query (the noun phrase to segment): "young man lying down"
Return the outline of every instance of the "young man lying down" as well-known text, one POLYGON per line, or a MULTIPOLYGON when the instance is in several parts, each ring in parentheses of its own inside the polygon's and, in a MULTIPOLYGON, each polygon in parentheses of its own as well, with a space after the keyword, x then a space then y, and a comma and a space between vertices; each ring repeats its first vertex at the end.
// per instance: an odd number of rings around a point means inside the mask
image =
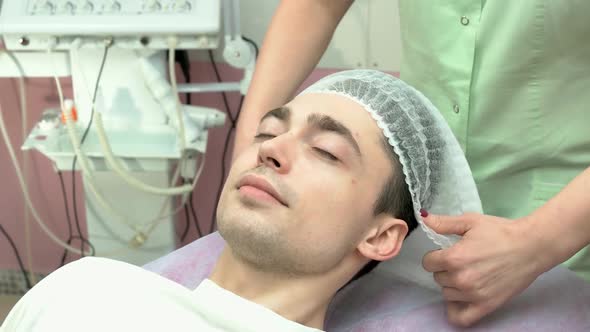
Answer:
POLYGON ((454 139, 434 107, 419 93, 395 77, 375 71, 359 70, 341 72, 320 80, 284 106, 270 111, 262 118, 253 141, 234 161, 217 208, 218 231, 227 243, 210 276, 195 289, 190 290, 158 275, 129 264, 103 258, 85 258, 67 265, 51 274, 26 294, 10 313, 0 330, 4 332, 23 331, 236 331, 317 331, 323 329, 327 307, 335 294, 349 282, 370 270, 378 263, 396 257, 406 236, 419 224, 421 207, 451 214, 440 207, 449 203, 443 192, 452 170, 449 154, 449 143, 454 139))

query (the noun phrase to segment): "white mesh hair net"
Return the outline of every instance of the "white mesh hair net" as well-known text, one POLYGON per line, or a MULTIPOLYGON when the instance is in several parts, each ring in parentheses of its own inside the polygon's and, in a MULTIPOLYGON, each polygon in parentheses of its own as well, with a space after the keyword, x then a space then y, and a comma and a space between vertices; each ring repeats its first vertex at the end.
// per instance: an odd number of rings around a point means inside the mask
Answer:
POLYGON ((442 116, 433 104, 419 92, 401 80, 391 75, 374 70, 351 70, 340 72, 327 76, 306 89, 301 93, 325 93, 336 94, 352 99, 370 113, 398 157, 413 201, 414 214, 419 225, 405 241, 400 254, 390 261, 382 263, 378 268, 400 278, 408 280, 429 288, 438 289, 431 274, 423 270, 421 263, 423 255, 430 250, 449 247, 460 238, 437 234, 423 223, 420 213, 422 207, 432 214, 457 215, 467 212, 482 212, 481 203, 469 166, 461 149, 451 130, 442 116))

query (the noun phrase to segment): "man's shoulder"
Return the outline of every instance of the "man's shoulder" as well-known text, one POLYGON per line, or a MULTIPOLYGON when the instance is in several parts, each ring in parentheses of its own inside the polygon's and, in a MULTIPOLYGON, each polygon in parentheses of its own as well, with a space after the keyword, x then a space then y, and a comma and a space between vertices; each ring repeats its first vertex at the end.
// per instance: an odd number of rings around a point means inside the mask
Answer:
MULTIPOLYGON (((110 259, 97 257, 85 257, 65 265, 51 273, 37 284, 30 292, 35 290, 49 287, 54 288, 61 286, 70 290, 76 289, 80 285, 86 285, 91 282, 94 283, 100 283, 117 278, 123 278, 128 274, 134 272, 134 266, 130 264, 110 259)), ((136 269, 141 270, 137 266, 136 269)))
POLYGON ((53 273, 84 274, 91 274, 103 271, 107 272, 110 271, 116 271, 132 273, 140 273, 146 271, 138 266, 122 261, 101 257, 85 257, 68 264, 57 270, 53 273))
POLYGON ((153 272, 146 270, 141 267, 122 261, 100 257, 85 257, 62 267, 45 278, 53 285, 66 284, 63 286, 69 286, 70 290, 78 288, 82 288, 86 292, 103 288, 104 290, 127 289, 132 290, 137 288, 145 290, 144 287, 151 285, 158 285, 165 288, 169 285, 171 287, 181 286, 153 272))

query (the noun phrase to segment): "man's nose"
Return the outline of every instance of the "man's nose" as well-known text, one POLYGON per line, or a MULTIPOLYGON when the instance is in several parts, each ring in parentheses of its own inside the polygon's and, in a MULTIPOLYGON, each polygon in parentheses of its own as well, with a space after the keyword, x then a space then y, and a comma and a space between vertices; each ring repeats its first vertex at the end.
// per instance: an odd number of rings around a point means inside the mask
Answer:
POLYGON ((260 144, 258 158, 259 165, 263 165, 274 170, 279 173, 286 173, 290 170, 292 162, 293 140, 288 136, 293 136, 289 134, 284 134, 265 141, 260 144))

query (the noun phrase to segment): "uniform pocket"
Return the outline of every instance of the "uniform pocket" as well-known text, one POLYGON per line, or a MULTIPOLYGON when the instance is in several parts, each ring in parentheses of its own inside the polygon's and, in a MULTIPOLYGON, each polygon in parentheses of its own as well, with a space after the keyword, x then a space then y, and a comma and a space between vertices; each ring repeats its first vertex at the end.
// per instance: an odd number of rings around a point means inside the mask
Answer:
POLYGON ((535 182, 533 186, 533 199, 532 206, 535 210, 544 204, 549 200, 560 192, 567 184, 563 183, 535 182))

